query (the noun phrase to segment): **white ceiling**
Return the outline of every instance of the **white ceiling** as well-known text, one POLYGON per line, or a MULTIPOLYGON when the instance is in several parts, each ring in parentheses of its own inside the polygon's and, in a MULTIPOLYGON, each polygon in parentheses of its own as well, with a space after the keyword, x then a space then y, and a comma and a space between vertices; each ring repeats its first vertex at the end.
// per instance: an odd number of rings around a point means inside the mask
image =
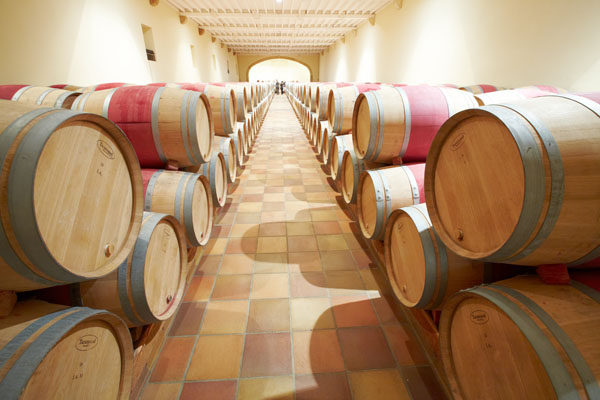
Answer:
POLYGON ((321 52, 341 38, 391 2, 393 0, 283 0, 279 2, 272 0, 166 0, 183 15, 195 22, 237 54, 271 54, 294 53, 312 54, 321 52))

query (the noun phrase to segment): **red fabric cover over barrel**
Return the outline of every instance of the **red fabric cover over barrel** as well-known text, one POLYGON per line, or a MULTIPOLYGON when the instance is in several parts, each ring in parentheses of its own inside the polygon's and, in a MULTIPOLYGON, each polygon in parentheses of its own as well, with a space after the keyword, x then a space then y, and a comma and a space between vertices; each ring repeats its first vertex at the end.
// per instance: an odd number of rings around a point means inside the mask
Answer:
POLYGON ((57 84, 49 86, 50 88, 63 89, 68 85, 66 84, 57 84))
POLYGON ((457 89, 460 87, 457 85, 453 84, 449 84, 445 83, 447 84, 442 84, 439 86, 453 88, 457 89))
POLYGON ((574 280, 582 283, 600 292, 600 270, 585 270, 569 269, 569 273, 570 277, 574 280))
POLYGON ((29 85, 0 85, 0 99, 11 100, 15 93, 20 89, 29 85))
POLYGON ((481 84, 478 86, 480 86, 483 92, 484 93, 493 92, 498 90, 496 86, 485 84, 481 84))
POLYGON ((531 88, 517 88, 519 89, 515 89, 526 97, 529 98, 544 96, 550 95, 554 93, 554 92, 543 91, 543 90, 531 88))
POLYGON ((419 202, 422 203, 426 202, 425 199, 424 183, 425 169, 426 163, 416 163, 414 164, 405 164, 404 166, 408 168, 412 173, 414 177, 418 187, 419 195, 419 202))
POLYGON ((118 82, 111 82, 113 83, 108 83, 98 84, 94 90, 97 91, 115 88, 122 87, 126 85, 128 85, 128 83, 118 82))
POLYGON ((365 84, 356 84, 355 86, 357 89, 359 94, 362 93, 381 89, 381 85, 379 84, 367 83, 365 84))
POLYGON ((406 93, 408 99, 411 121, 410 136, 406 151, 402 159, 404 163, 417 162, 424 162, 432 142, 440 127, 449 117, 448 105, 446 98, 440 88, 431 86, 419 85, 417 86, 406 86, 401 89, 406 93))
POLYGON ((113 94, 110 103, 108 113, 108 119, 116 123, 123 131, 131 142, 138 157, 141 166, 146 167, 156 167, 160 168, 165 165, 161 160, 155 147, 152 131, 152 102, 155 94, 159 89, 159 87, 147 86, 128 86, 117 89, 113 94))
POLYGON ((163 82, 161 83, 152 83, 145 85, 147 86, 160 87, 164 87, 168 84, 163 82))
POLYGON ((559 92, 556 87, 552 86, 542 85, 535 85, 533 86, 537 88, 540 90, 553 93, 559 93, 559 92))
POLYGON ((199 92, 204 92, 205 89, 208 84, 204 83, 180 83, 180 88, 184 90, 189 90, 199 92))
POLYGON ((154 173, 158 171, 158 169, 142 169, 141 172, 142 172, 142 176, 144 192, 144 196, 146 195, 147 187, 150 180, 154 173))
POLYGON ((590 92, 588 93, 581 93, 575 94, 579 96, 585 97, 595 102, 600 104, 600 92, 590 92))

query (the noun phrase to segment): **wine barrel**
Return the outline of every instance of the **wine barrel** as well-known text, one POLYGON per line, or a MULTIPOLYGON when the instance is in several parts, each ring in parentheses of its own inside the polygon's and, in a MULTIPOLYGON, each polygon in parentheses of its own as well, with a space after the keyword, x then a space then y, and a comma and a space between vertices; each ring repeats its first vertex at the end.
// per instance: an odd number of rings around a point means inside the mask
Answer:
POLYGON ((245 164, 245 158, 249 153, 251 149, 251 144, 250 142, 251 138, 249 130, 249 121, 247 118, 244 123, 238 123, 238 132, 237 137, 238 135, 240 141, 240 145, 241 165, 245 164))
POLYGON ((368 239, 379 240, 383 239, 386 222, 391 212, 399 208, 419 204, 425 202, 424 189, 423 185, 425 169, 425 164, 410 164, 406 165, 385 167, 380 169, 373 169, 362 172, 358 183, 357 196, 357 208, 358 220, 363 236, 368 239))
POLYGON ((142 174, 144 182, 145 199, 144 210, 150 212, 162 213, 175 216, 185 230, 188 247, 202 246, 206 244, 211 234, 213 223, 213 205, 210 185, 206 177, 202 175, 185 172, 148 169, 143 169, 142 174))
POLYGON ((66 90, 71 91, 82 91, 83 89, 83 87, 81 86, 65 84, 57 84, 49 86, 50 88, 54 88, 66 90))
POLYGON ((531 85, 533 86, 528 86, 520 88, 521 89, 539 90, 541 91, 553 93, 558 94, 564 94, 568 93, 568 91, 562 88, 554 86, 544 85, 531 85))
POLYGON ((382 86, 378 84, 360 84, 356 85, 341 87, 330 90, 327 102, 327 118, 331 131, 337 134, 343 134, 347 133, 352 129, 353 109, 358 96, 362 93, 381 89, 382 86))
POLYGON ((397 298, 407 307, 426 309, 440 309, 448 297, 460 290, 469 288, 484 282, 484 263, 468 260, 448 251, 434 231, 428 215, 425 203, 406 207, 395 210, 390 214, 385 230, 384 243, 385 263, 388 279, 397 298))
POLYGON ((450 88, 421 85, 417 86, 387 87, 380 90, 361 94, 357 100, 352 125, 353 142, 358 158, 381 163, 391 163, 398 156, 405 162, 424 162, 431 144, 440 126, 452 115, 459 111, 477 106, 477 102, 470 93, 450 88))
POLYGON ((129 258, 119 266, 118 270, 103 278, 96 280, 73 285, 71 289, 74 302, 87 307, 109 310, 123 319, 129 327, 141 326, 166 320, 174 314, 184 295, 188 265, 184 231, 175 217, 161 213, 145 212, 139 236, 133 251, 129 258))
POLYGON ((481 84, 479 85, 475 85, 459 87, 459 90, 461 90, 469 92, 473 94, 479 94, 492 92, 500 90, 503 90, 504 88, 499 87, 492 85, 485 84, 481 84))
POLYGON ((129 331, 121 319, 107 311, 78 307, 71 308, 35 300, 17 303, 10 316, 0 318, 0 337, 2 365, 0 369, 0 391, 3 399, 130 399, 133 367, 133 350, 129 331))
POLYGON ((213 138, 211 108, 207 97, 193 91, 172 88, 152 86, 128 86, 83 94, 73 104, 72 109, 103 115, 118 125, 125 133, 133 145, 142 166, 150 168, 162 168, 171 160, 178 162, 181 167, 193 165, 210 160, 213 138))
POLYGON ((313 117, 313 130, 316 142, 316 151, 319 158, 322 154, 324 138, 325 131, 326 130, 322 129, 322 126, 316 117, 313 117))
POLYGON ((535 88, 519 88, 517 89, 496 91, 483 94, 479 94, 474 96, 479 106, 491 104, 498 104, 523 100, 529 98, 542 96, 550 94, 550 92, 546 92, 535 88))
POLYGON ((329 91, 339 86, 334 83, 324 83, 317 86, 315 90, 315 109, 314 111, 317 115, 319 120, 327 120, 327 102, 329 94, 329 91))
POLYGON ((322 146, 321 155, 322 163, 329 167, 329 162, 331 143, 334 136, 329 130, 328 126, 325 124, 320 124, 323 132, 322 146))
POLYGON ((235 94, 236 100, 236 114, 238 122, 244 122, 246 117, 247 108, 248 108, 249 97, 245 86, 236 84, 230 86, 233 90, 235 94))
POLYGON ((349 148, 344 153, 342 158, 341 173, 341 192, 345 202, 348 204, 352 204, 356 203, 358 189, 359 179, 363 171, 370 169, 382 168, 385 164, 373 163, 358 159, 355 154, 353 148, 349 148))
POLYGON ((237 102, 234 90, 228 86, 217 84, 205 84, 203 92, 209 99, 212 112, 212 117, 214 125, 214 131, 216 135, 223 136, 227 136, 233 132, 237 121, 237 102))
POLYGON ((342 167, 342 162, 345 151, 349 149, 353 150, 352 137, 351 133, 344 135, 338 135, 332 137, 332 142, 330 152, 330 161, 329 163, 331 176, 333 180, 337 182, 339 177, 341 176, 340 172, 342 167))
POLYGON ((225 163, 225 169, 228 183, 235 183, 237 176, 237 159, 235 143, 231 137, 216 137, 215 143, 214 150, 222 153, 224 157, 225 163))
POLYGON ((0 192, 0 245, 3 249, 0 255, 0 290, 24 291, 101 277, 113 271, 130 253, 140 228, 143 206, 143 191, 140 169, 134 152, 127 139, 115 124, 100 116, 0 100, 0 158, 3 168, 0 177, 0 185, 5 189, 0 192))
POLYGON ((582 97, 566 95, 551 95, 508 104, 486 106, 458 113, 443 125, 431 148, 426 169, 425 189, 430 216, 436 231, 447 247, 463 257, 524 265, 534 265, 567 263, 570 267, 600 257, 600 204, 596 199, 600 198, 600 105, 582 97))
POLYGON ((580 96, 585 97, 595 102, 600 104, 600 92, 588 92, 584 93, 579 93, 576 95, 580 96))
POLYGON ((442 312, 440 324, 440 337, 442 360, 454 399, 600 399, 598 380, 600 374, 600 348, 597 337, 600 326, 600 293, 575 281, 568 285, 545 285, 535 276, 522 276, 463 291, 448 300, 442 312))
POLYGON ((106 83, 89 86, 81 88, 81 92, 86 93, 90 92, 106 90, 116 88, 128 86, 135 86, 132 84, 120 82, 112 82, 110 83, 106 83))
POLYGON ((73 103, 81 94, 81 92, 77 92, 55 88, 35 86, 12 85, 8 85, 4 87, 0 87, 0 99, 11 100, 23 103, 61 108, 70 108, 73 103))
POLYGON ((206 163, 194 166, 188 167, 184 170, 190 172, 203 174, 209 181, 213 200, 213 205, 216 207, 222 207, 225 205, 227 198, 227 189, 228 191, 227 180, 226 163, 223 153, 215 151, 209 163, 206 163))
POLYGON ((242 127, 238 127, 237 132, 229 136, 234 143, 235 153, 236 167, 237 174, 240 175, 241 169, 245 164, 245 141, 242 129, 243 129, 243 125, 242 127))

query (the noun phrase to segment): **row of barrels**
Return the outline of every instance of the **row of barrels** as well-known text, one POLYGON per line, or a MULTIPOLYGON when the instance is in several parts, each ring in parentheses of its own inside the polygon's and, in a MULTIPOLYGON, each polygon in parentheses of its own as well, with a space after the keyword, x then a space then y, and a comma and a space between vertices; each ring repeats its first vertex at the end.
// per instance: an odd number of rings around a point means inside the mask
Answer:
POLYGON ((383 85, 378 89, 360 92, 353 104, 351 132, 344 135, 290 91, 289 98, 321 160, 329 165, 331 174, 346 202, 356 204, 357 219, 364 237, 370 240, 383 240, 385 269, 394 292, 404 306, 442 311, 439 326, 442 359, 452 393, 455 398, 599 398, 600 344, 594 337, 600 325, 600 279, 596 270, 570 270, 571 281, 563 285, 546 285, 536 276, 515 276, 524 270, 508 264, 529 265, 566 264, 570 267, 598 266, 600 194, 595 181, 600 174, 600 110, 598 94, 569 95, 559 88, 535 87, 493 91, 486 85, 479 95, 465 89, 463 94, 449 87, 383 85))
MULTIPOLYGON (((129 329, 167 320, 175 313, 182 299, 188 277, 198 264, 199 246, 205 245, 211 234, 214 209, 226 202, 228 181, 235 181, 250 150, 270 101, 269 93, 247 114, 244 122, 236 122, 236 132, 225 136, 214 136, 210 97, 205 94, 167 87, 160 96, 143 87, 119 86, 101 100, 91 95, 86 100, 90 108, 79 111, 83 94, 77 94, 72 102, 62 101, 62 109, 43 103, 55 91, 46 89, 42 100, 31 101, 37 88, 26 87, 14 101, 0 100, 0 134, 4 207, 1 212, 0 299, 5 307, 8 291, 22 292, 12 311, 0 316, 0 340, 1 344, 0 389, 3 398, 130 398, 134 349, 129 329), (182 165, 169 156, 164 164, 140 163, 149 148, 159 141, 168 154, 186 154, 193 142, 190 138, 203 130, 194 127, 207 127, 210 158, 182 165), (153 115, 158 106, 158 131, 153 115), (151 141, 155 132, 161 140, 151 141)), ((0 87, 0 94, 15 88, 0 87)))

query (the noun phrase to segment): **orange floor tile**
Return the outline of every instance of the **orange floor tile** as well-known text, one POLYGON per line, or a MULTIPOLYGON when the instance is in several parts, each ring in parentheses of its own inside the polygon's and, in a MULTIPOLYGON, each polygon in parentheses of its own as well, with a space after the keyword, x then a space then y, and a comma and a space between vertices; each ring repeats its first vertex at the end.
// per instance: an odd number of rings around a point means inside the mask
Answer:
POLYGON ((285 96, 275 96, 248 161, 237 183, 231 186, 227 205, 217 214, 215 229, 157 360, 141 395, 142 399, 257 399, 366 399, 370 400, 395 399, 421 400, 446 398, 417 341, 402 319, 389 286, 381 284, 380 271, 371 263, 368 255, 362 248, 357 228, 338 205, 339 194, 332 189, 285 96))

